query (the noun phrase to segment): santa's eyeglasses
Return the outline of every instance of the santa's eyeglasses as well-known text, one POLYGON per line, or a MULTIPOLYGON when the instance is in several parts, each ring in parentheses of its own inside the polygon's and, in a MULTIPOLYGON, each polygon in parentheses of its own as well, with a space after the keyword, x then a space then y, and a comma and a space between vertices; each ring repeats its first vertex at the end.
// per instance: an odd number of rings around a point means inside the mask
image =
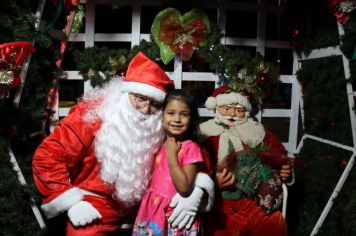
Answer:
POLYGON ((131 93, 133 96, 135 101, 140 108, 144 108, 148 106, 149 105, 153 108, 158 110, 162 108, 162 103, 161 103, 143 95, 135 93, 131 93))

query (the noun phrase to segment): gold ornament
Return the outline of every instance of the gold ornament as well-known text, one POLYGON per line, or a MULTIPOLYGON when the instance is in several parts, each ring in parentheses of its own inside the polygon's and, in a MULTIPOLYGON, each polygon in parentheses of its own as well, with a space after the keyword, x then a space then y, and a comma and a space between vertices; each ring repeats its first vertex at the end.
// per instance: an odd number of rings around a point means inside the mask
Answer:
POLYGON ((269 72, 269 66, 267 65, 263 62, 262 62, 257 66, 256 70, 258 75, 259 74, 265 73, 265 74, 269 72))
POLYGON ((87 73, 87 74, 90 79, 94 77, 95 75, 95 70, 94 70, 91 68, 90 68, 87 73))
POLYGON ((5 85, 6 85, 10 86, 12 83, 14 79, 14 75, 13 71, 0 71, 0 84, 5 85))

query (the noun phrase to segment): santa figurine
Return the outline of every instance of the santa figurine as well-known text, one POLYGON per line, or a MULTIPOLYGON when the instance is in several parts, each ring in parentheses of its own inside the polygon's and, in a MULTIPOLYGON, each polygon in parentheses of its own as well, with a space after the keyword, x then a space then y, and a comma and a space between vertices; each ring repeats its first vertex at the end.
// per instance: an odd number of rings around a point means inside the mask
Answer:
POLYGON ((269 131, 260 123, 249 117, 252 107, 248 98, 241 93, 232 91, 228 86, 224 85, 214 90, 213 94, 207 100, 205 104, 207 109, 215 111, 215 117, 205 122, 200 125, 202 145, 210 157, 211 174, 215 180, 217 188, 216 201, 212 211, 207 217, 206 226, 207 235, 219 236, 230 235, 276 235, 280 236, 287 235, 287 224, 279 209, 283 198, 281 185, 291 177, 291 159, 286 156, 287 152, 278 138, 269 131))
MULTIPOLYGON (((131 219, 133 223, 137 208, 151 178, 154 156, 164 139, 161 104, 168 90, 173 86, 173 82, 157 64, 140 52, 133 59, 129 64, 126 76, 122 79, 115 78, 103 88, 92 90, 74 107, 66 117, 62 119, 49 136, 44 139, 35 152, 33 159, 33 174, 35 183, 38 189, 43 196, 43 204, 40 208, 49 219, 66 211, 68 216, 66 235, 106 235, 114 231, 131 219)), ((175 196, 175 209, 173 213, 176 217, 171 224, 183 226, 196 214, 201 204, 201 200, 205 193, 214 193, 213 182, 207 174, 199 173, 195 183, 197 190, 188 197, 175 196)))

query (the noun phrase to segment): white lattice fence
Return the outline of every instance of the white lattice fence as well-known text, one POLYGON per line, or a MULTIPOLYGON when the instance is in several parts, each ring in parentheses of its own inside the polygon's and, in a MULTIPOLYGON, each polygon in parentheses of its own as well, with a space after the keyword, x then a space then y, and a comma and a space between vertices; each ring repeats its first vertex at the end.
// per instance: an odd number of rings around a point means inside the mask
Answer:
MULTIPOLYGON (((68 41, 75 42, 84 42, 85 47, 92 47, 98 42, 123 42, 130 43, 132 47, 138 44, 142 40, 150 41, 150 35, 146 33, 141 33, 141 8, 144 6, 160 6, 164 4, 164 1, 134 1, 96 0, 86 1, 86 12, 85 33, 71 34, 68 41), (131 29, 131 33, 95 33, 96 5, 117 5, 121 6, 130 5, 132 10, 131 29)), ((265 55, 265 48, 286 49, 290 49, 289 41, 271 40, 266 39, 266 14, 281 14, 285 7, 276 5, 272 6, 262 0, 258 3, 243 3, 223 1, 208 1, 204 2, 204 8, 216 10, 216 18, 223 33, 226 31, 226 19, 227 11, 237 10, 242 11, 251 12, 256 15, 257 28, 256 29, 257 34, 255 38, 229 37, 222 37, 221 43, 232 46, 240 46, 254 48, 256 52, 265 55)), ((265 109, 256 116, 261 120, 264 117, 268 117, 285 118, 289 119, 289 131, 288 139, 284 144, 287 150, 291 153, 295 151, 297 142, 297 136, 300 90, 295 75, 281 75, 280 78, 281 83, 291 84, 292 89, 291 98, 291 108, 287 109, 265 109)), ((198 81, 210 83, 215 83, 215 87, 217 87, 218 78, 216 74, 207 72, 184 72, 181 60, 175 59, 173 71, 167 71, 168 74, 174 81, 176 88, 182 88, 183 81, 198 81)), ((57 109, 55 121, 69 113, 69 108, 59 108, 57 102, 57 109)), ((66 71, 68 80, 83 80, 77 71, 66 71)), ((201 117, 213 116, 213 113, 201 107, 199 110, 201 117)), ((84 92, 91 88, 88 82, 84 82, 84 92)), ((293 73, 296 71, 297 67, 293 65, 293 73)))

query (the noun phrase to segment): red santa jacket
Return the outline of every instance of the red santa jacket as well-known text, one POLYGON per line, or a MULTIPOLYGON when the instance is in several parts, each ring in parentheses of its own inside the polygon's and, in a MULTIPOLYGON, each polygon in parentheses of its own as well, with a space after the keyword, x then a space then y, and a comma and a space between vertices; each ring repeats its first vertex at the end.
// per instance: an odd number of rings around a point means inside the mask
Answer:
POLYGON ((80 103, 70 110, 70 114, 61 120, 54 130, 38 147, 34 155, 32 165, 34 181, 38 189, 44 197, 42 208, 47 216, 54 216, 61 212, 66 210, 72 205, 82 199, 83 195, 81 189, 103 196, 111 197, 113 192, 104 183, 100 176, 99 164, 94 154, 93 141, 96 133, 100 126, 100 121, 88 125, 83 119, 87 108, 87 103, 80 103))

